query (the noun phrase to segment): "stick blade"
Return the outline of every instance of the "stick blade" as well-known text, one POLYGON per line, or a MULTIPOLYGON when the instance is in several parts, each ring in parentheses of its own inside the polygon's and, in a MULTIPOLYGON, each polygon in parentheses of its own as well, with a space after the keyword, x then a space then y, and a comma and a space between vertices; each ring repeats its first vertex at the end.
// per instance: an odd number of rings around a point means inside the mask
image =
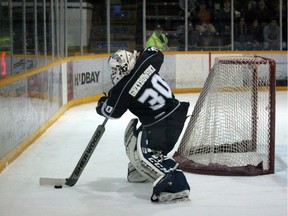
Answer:
POLYGON ((41 177, 39 180, 39 184, 42 185, 65 185, 66 183, 66 179, 60 178, 51 178, 41 177))

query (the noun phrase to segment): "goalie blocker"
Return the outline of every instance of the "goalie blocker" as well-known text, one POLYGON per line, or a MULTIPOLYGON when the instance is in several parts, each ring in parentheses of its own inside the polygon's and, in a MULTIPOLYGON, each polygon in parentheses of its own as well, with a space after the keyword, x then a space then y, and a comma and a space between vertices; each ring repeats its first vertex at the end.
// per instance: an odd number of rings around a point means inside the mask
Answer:
POLYGON ((175 162, 174 159, 169 158, 158 151, 153 150, 147 147, 148 142, 147 141, 146 131, 142 126, 137 130, 136 128, 138 120, 133 118, 128 125, 125 131, 125 142, 126 153, 130 161, 128 165, 128 173, 127 178, 129 182, 146 182, 148 181, 153 182, 153 192, 151 198, 151 202, 168 202, 181 199, 185 199, 189 197, 190 188, 184 175, 182 171, 178 167, 178 163, 175 162))

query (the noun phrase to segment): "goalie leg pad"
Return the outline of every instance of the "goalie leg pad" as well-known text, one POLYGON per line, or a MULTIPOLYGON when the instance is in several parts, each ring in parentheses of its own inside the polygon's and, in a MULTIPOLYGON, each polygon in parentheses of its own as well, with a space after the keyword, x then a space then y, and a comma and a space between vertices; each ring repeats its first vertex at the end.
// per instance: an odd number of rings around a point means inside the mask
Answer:
POLYGON ((178 166, 178 162, 177 164, 174 159, 168 157, 162 154, 162 152, 153 150, 147 147, 148 143, 145 130, 139 132, 137 142, 137 151, 139 160, 141 164, 141 171, 150 176, 151 180, 155 181, 157 178, 165 174, 175 170, 178 166))
POLYGON ((159 177, 154 183, 153 186, 153 193, 151 197, 151 201, 154 202, 169 202, 179 200, 187 200, 189 196, 190 192, 190 188, 185 176, 181 170, 176 170, 174 171, 159 177))
MULTIPOLYGON (((126 153, 130 161, 133 166, 138 172, 142 176, 152 182, 154 182, 158 177, 175 170, 178 166, 174 159, 165 156, 159 151, 154 151, 147 147, 146 131, 137 131, 136 127, 138 120, 133 118, 128 125, 125 131, 125 143, 126 153)), ((136 173, 131 172, 131 174, 128 174, 128 181, 133 182, 132 175, 136 173)), ((132 171, 130 170, 128 168, 128 172, 132 171)))
POLYGON ((140 183, 149 182, 149 180, 141 175, 139 171, 135 168, 131 162, 129 162, 128 165, 128 169, 127 180, 132 183, 140 183))
POLYGON ((129 147, 129 149, 133 149, 134 146, 136 150, 136 143, 135 139, 137 139, 137 132, 136 128, 138 121, 138 119, 134 118, 135 119, 131 119, 127 126, 125 130, 124 137, 124 142, 126 150, 127 151, 129 147))
POLYGON ((137 119, 132 119, 127 126, 125 132, 125 137, 124 141, 126 152, 126 154, 131 162, 128 165, 128 171, 127 180, 130 182, 140 182, 153 181, 155 180, 149 176, 151 175, 147 175, 142 169, 141 164, 137 150, 137 136, 139 136, 139 133, 136 128, 138 121, 137 119))
POLYGON ((139 161, 138 155, 136 154, 135 153, 137 146, 137 140, 138 132, 136 127, 138 122, 138 120, 136 119, 132 119, 127 126, 125 131, 124 140, 125 147, 126 151, 126 155, 127 155, 130 161, 137 170, 137 164, 139 164, 140 163, 136 161, 139 161))
POLYGON ((136 127, 138 120, 133 118, 128 125, 125 131, 125 143, 126 153, 130 161, 128 165, 128 173, 127 178, 129 182, 141 182, 154 181, 153 188, 153 193, 151 197, 151 202, 166 202, 185 199, 189 197, 190 188, 184 175, 181 170, 177 169, 178 165, 175 160, 166 156, 160 151, 156 151, 148 148, 148 143, 145 129, 142 131, 137 131, 136 127))

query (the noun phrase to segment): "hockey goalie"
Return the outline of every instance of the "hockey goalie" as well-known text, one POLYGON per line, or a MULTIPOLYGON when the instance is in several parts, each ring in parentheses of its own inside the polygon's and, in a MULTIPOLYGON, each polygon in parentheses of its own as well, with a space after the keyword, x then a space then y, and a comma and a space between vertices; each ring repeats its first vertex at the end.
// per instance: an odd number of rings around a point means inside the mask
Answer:
POLYGON ((110 71, 113 85, 108 94, 100 99, 96 108, 97 113, 109 119, 118 119, 128 110, 137 117, 131 120, 125 131, 125 138, 124 142, 127 155, 129 159, 127 180, 132 183, 149 181, 153 183, 153 190, 151 198, 151 202, 168 202, 178 200, 187 200, 190 192, 190 188, 185 176, 174 160, 166 155, 172 150, 178 139, 183 129, 189 106, 189 102, 181 102, 176 99, 169 86, 159 74, 160 69, 164 59, 163 53, 154 47, 150 47, 143 50, 137 57, 137 51, 131 52, 123 50, 119 50, 110 56, 108 60, 108 67, 110 71), (139 120, 140 126, 136 127, 139 120))

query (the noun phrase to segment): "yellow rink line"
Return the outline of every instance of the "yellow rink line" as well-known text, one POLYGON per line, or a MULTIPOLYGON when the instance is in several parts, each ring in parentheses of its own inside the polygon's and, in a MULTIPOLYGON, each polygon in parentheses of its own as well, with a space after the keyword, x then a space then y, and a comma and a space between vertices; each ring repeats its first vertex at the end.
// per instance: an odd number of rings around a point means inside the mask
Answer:
MULTIPOLYGON (((0 79, 0 87, 14 82, 33 75, 44 71, 47 70, 52 67, 60 64, 63 63, 75 60, 87 59, 96 58, 107 58, 111 55, 109 54, 90 54, 92 55, 77 56, 69 57, 60 59, 50 63, 38 67, 16 75, 5 77, 7 78, 0 79)), ((208 55, 210 56, 215 54, 217 55, 221 54, 222 55, 233 55, 237 54, 242 55, 251 55, 272 54, 281 54, 287 55, 288 53, 287 51, 172 51, 170 52, 164 52, 165 55, 185 55, 189 54, 202 55, 208 55)), ((32 59, 36 56, 31 56, 32 59)), ((38 57, 41 58, 41 56, 38 57)), ((13 56, 16 57, 18 56, 13 56)))

